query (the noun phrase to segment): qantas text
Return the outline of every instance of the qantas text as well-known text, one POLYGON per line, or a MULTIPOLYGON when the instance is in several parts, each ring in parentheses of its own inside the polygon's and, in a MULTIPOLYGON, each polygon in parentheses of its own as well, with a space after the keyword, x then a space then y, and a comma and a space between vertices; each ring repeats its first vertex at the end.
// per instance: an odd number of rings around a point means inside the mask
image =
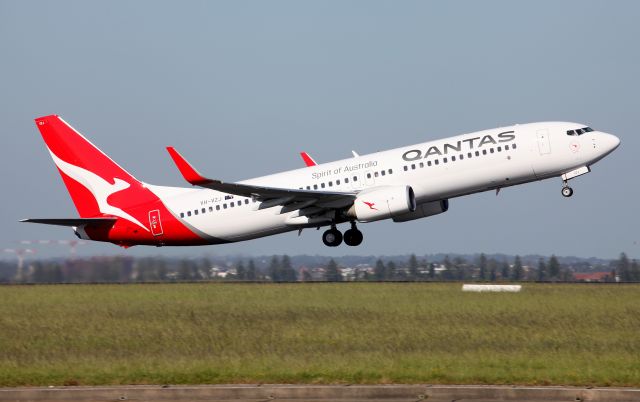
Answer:
POLYGON ((414 161, 420 159, 436 156, 446 155, 451 152, 455 152, 458 153, 463 151, 463 146, 468 149, 480 148, 485 145, 509 142, 513 141, 515 137, 514 131, 508 131, 497 134, 497 140, 491 135, 487 135, 480 137, 474 137, 458 141, 455 143, 446 143, 441 146, 430 146, 424 153, 420 150, 414 149, 405 152, 401 157, 406 161, 414 161))

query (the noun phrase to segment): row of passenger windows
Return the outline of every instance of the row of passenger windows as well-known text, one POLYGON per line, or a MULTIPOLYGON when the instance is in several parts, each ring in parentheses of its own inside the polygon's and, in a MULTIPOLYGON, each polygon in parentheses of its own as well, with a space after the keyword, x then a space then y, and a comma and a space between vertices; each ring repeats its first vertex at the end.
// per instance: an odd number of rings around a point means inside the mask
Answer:
MULTIPOLYGON (((333 181, 324 182, 306 186, 307 190, 316 190, 341 185, 342 183, 349 184, 351 179, 354 183, 358 181, 358 175, 351 178, 347 177, 333 181)), ((217 211, 230 208, 239 207, 244 203, 245 205, 250 203, 249 198, 230 202, 207 207, 209 212, 217 211)), ((467 153, 466 157, 470 159, 474 156, 478 157, 482 154, 485 155, 503 151, 503 147, 499 146, 495 148, 485 149, 467 153)), ((382 177, 393 174, 393 169, 387 169, 368 173, 366 178, 370 179, 373 177, 382 177)), ((180 213, 180 218, 195 216, 207 213, 207 208, 203 208, 180 213)), ((404 171, 413 170, 417 167, 424 168, 425 162, 420 162, 417 164, 406 165, 403 167, 404 171)), ((449 158, 452 163, 458 160, 464 160, 465 156, 463 153, 457 156, 454 155, 449 158)), ((439 165, 441 160, 436 159, 434 160, 426 160, 426 166, 439 165)), ((504 152, 512 149, 516 149, 517 145, 513 143, 510 147, 508 144, 504 146, 504 152)), ((441 159, 444 164, 449 162, 448 156, 441 159)), ((305 187, 299 187, 300 190, 304 190, 305 187)), ((587 127, 590 131, 594 131, 587 127)))
MULTIPOLYGON (((334 182, 335 181, 329 181, 326 183, 322 182, 322 183, 310 185, 306 186, 306 191, 307 190, 314 190, 323 189, 329 187, 338 186, 342 183, 346 184, 350 183, 351 179, 354 183, 358 181, 358 176, 354 176, 350 179, 348 176, 342 180, 338 179, 334 182)), ((388 170, 383 170, 372 173, 367 173, 367 178, 383 176, 389 175, 393 174, 393 169, 386 169, 388 170)), ((299 190, 304 190, 305 187, 299 187, 299 190)))
MULTIPOLYGON (((192 211, 187 211, 186 213, 182 212, 180 214, 181 218, 187 217, 196 216, 200 214, 204 214, 208 211, 209 212, 213 212, 215 207, 216 211, 229 208, 240 207, 243 203, 246 205, 250 203, 250 200, 247 198, 243 200, 233 201, 228 203, 218 204, 214 206, 209 206, 207 210, 207 208, 196 209, 192 211)), ((255 200, 252 201, 255 202, 255 200)))
MULTIPOLYGON (((474 152, 469 152, 466 154, 466 158, 478 157, 482 155, 492 154, 496 152, 503 152, 503 146, 497 146, 499 147, 479 150, 477 150, 474 152)), ((438 159, 428 160, 426 162, 420 162, 417 164, 406 165, 403 167, 404 171, 408 171, 410 169, 414 170, 418 167, 423 169, 426 163, 426 166, 439 165, 441 161, 438 159)), ((442 159, 442 163, 454 162, 457 160, 465 160, 465 155, 460 153, 458 156, 454 155, 449 158, 444 156, 442 159)), ((504 146, 504 151, 507 151, 511 149, 516 149, 518 145, 514 144, 504 146)))
POLYGON ((590 127, 586 127, 582 128, 574 130, 569 130, 567 131, 567 135, 572 136, 577 136, 581 135, 585 133, 595 131, 590 127))

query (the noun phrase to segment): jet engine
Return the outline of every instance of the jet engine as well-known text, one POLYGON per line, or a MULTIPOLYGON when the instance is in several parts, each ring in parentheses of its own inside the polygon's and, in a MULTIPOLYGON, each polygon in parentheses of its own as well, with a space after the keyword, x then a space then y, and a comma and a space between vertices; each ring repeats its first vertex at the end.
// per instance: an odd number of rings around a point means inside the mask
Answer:
POLYGON ((394 186, 384 186, 376 187, 359 192, 353 204, 347 212, 347 215, 356 219, 360 222, 370 222, 395 217, 414 212, 416 209, 416 201, 413 189, 409 186, 403 185, 398 185, 394 186))
POLYGON ((419 204, 415 210, 411 212, 400 215, 394 216, 393 219, 394 222, 404 222, 412 220, 419 219, 439 214, 447 211, 449 207, 449 203, 448 200, 439 200, 441 201, 436 201, 419 204))

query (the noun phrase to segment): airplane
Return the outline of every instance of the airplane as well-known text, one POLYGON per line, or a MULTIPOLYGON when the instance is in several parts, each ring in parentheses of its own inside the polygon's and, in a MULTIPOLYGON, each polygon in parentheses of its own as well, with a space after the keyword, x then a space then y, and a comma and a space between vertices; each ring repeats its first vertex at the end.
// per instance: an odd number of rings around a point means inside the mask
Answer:
POLYGON ((80 239, 110 242, 125 248, 137 245, 168 246, 210 245, 243 241, 308 228, 328 227, 321 237, 325 245, 335 247, 344 242, 347 246, 359 246, 364 238, 356 224, 390 219, 396 222, 406 222, 447 212, 450 199, 481 192, 558 177, 562 180, 562 195, 569 198, 573 193, 568 181, 591 171, 591 166, 616 149, 621 142, 617 137, 582 124, 566 122, 546 122, 521 124, 486 130, 384 151, 306 167, 238 182, 227 182, 202 176, 173 146, 166 148, 185 180, 194 187, 172 187, 153 185, 136 179, 56 114, 34 119, 38 128, 78 212, 80 218, 35 218, 21 221, 71 227, 80 239), (351 227, 343 233, 336 226, 348 222, 351 227))

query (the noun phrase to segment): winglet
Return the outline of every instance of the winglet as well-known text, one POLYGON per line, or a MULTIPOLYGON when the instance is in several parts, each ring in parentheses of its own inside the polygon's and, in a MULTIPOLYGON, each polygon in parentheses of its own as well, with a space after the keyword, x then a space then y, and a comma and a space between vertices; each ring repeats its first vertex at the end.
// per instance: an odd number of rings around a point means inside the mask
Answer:
POLYGON ((200 185, 205 183, 212 181, 203 176, 183 157, 178 152, 175 148, 171 147, 166 148, 180 172, 186 181, 193 185, 200 185))
POLYGON ((307 167, 316 166, 317 164, 313 158, 305 152, 300 152, 300 154, 305 163, 307 167))

